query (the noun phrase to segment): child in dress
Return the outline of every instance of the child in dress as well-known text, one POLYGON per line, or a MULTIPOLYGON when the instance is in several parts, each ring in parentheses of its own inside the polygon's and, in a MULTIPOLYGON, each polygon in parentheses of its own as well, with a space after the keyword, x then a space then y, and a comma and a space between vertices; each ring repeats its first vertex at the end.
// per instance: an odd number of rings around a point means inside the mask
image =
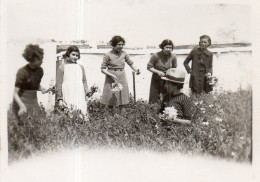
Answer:
POLYGON ((213 64, 213 53, 208 50, 207 47, 211 45, 211 39, 210 37, 206 35, 202 35, 200 38, 199 46, 194 48, 187 57, 184 62, 184 65, 188 74, 190 74, 190 81, 189 86, 191 89, 192 93, 194 93, 199 94, 203 92, 207 93, 213 90, 211 84, 210 86, 207 82, 207 78, 211 76, 212 76, 213 70, 212 66, 213 64), (192 59, 192 64, 190 69, 189 63, 192 59))
POLYGON ((84 67, 78 63, 77 62, 79 58, 80 60, 80 52, 77 46, 70 46, 64 55, 64 60, 65 58, 64 64, 60 65, 57 71, 57 77, 56 81, 57 87, 57 97, 58 105, 61 107, 66 107, 71 108, 74 110, 80 111, 82 114, 87 115, 87 109, 86 94, 88 93, 88 89, 86 77, 84 67))

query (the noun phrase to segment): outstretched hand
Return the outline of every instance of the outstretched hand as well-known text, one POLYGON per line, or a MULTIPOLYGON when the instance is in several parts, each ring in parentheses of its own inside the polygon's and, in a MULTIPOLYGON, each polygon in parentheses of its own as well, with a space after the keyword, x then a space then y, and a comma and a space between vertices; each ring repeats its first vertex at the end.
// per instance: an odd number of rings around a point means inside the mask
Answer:
POLYGON ((136 73, 137 75, 141 74, 140 70, 138 69, 137 68, 136 73))

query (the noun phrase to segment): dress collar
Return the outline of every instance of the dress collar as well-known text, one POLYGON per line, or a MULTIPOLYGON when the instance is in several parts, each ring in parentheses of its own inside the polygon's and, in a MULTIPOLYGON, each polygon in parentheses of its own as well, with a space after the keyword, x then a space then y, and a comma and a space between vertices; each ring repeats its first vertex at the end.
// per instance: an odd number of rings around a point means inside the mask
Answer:
POLYGON ((28 63, 26 66, 26 70, 27 69, 33 72, 34 72, 40 68, 31 68, 28 63))
POLYGON ((204 54, 208 56, 210 56, 210 53, 207 49, 203 50, 199 47, 197 48, 199 49, 197 49, 200 54, 204 54))

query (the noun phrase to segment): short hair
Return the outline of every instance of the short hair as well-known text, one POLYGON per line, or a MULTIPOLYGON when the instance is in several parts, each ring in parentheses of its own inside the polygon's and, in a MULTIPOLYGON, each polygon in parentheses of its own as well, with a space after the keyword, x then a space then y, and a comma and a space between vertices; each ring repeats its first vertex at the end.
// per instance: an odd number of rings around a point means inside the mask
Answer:
POLYGON ((207 38, 209 43, 209 47, 211 44, 211 38, 207 35, 202 35, 201 37, 200 35, 200 40, 204 38, 207 38))
POLYGON ((79 60, 80 58, 80 51, 78 47, 76 46, 69 46, 65 53, 64 55, 63 53, 63 58, 65 58, 70 56, 71 52, 78 52, 79 54, 79 60))
POLYGON ((35 61, 35 59, 43 59, 44 52, 42 48, 40 48, 38 44, 28 44, 25 49, 22 55, 25 59, 26 61, 31 62, 35 61))
POLYGON ((165 49, 163 48, 167 45, 171 45, 172 47, 172 49, 174 49, 174 45, 172 41, 168 39, 164 39, 166 40, 163 40, 161 44, 158 46, 162 49, 165 49))
POLYGON ((119 36, 114 36, 110 41, 111 46, 116 47, 117 44, 122 41, 125 45, 125 39, 123 37, 119 36))

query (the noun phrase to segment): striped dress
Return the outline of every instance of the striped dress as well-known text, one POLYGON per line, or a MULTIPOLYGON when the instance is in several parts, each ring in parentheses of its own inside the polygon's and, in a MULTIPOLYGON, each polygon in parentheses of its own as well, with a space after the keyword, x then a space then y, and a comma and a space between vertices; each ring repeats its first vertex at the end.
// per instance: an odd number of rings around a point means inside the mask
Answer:
POLYGON ((180 93, 176 95, 167 95, 164 97, 160 111, 161 113, 164 111, 165 107, 172 107, 172 106, 176 109, 178 113, 177 117, 183 119, 191 119, 193 115, 195 110, 195 106, 194 104, 189 97, 182 93, 180 93))

